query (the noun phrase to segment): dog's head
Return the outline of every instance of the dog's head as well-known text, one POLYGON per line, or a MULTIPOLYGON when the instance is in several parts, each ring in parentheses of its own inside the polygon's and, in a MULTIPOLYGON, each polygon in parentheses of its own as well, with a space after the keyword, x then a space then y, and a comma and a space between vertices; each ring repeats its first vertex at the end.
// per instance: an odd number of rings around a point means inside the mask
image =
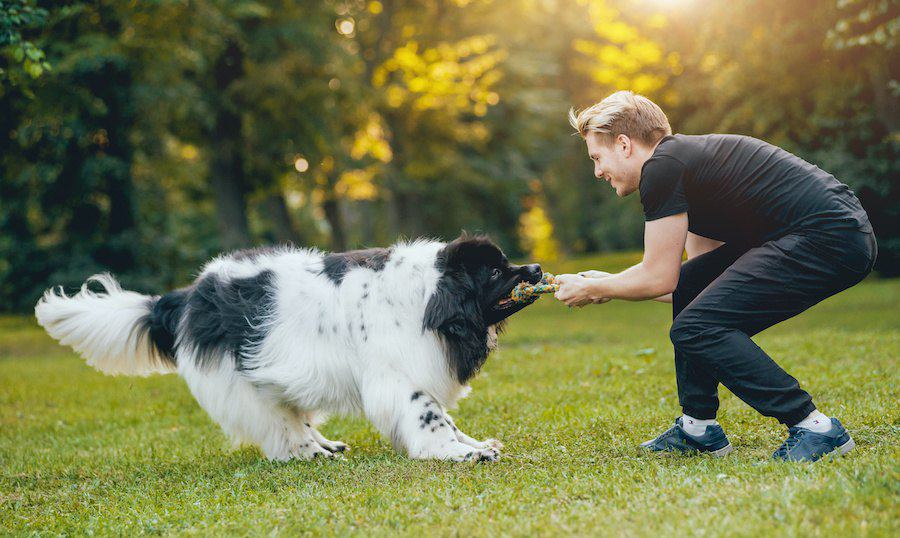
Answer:
POLYGON ((529 303, 514 303, 509 298, 511 290, 521 282, 538 283, 542 276, 541 266, 534 264, 519 266, 510 264, 503 252, 485 236, 463 236, 446 245, 439 253, 436 264, 442 275, 435 291, 425 309, 424 327, 438 332, 447 343, 450 360, 460 382, 463 383, 475 373, 485 361, 490 350, 488 328, 501 323, 510 316, 525 307, 529 303))

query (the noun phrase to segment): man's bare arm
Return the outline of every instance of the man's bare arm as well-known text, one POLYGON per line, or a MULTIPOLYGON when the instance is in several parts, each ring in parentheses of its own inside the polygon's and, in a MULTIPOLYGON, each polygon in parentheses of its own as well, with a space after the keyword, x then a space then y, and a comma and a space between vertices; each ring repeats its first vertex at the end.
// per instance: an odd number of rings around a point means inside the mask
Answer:
POLYGON ((645 248, 642 262, 620 273, 592 281, 598 295, 605 298, 613 298, 629 300, 647 300, 671 293, 677 285, 682 257, 686 243, 688 221, 686 213, 682 213, 645 223, 645 248))

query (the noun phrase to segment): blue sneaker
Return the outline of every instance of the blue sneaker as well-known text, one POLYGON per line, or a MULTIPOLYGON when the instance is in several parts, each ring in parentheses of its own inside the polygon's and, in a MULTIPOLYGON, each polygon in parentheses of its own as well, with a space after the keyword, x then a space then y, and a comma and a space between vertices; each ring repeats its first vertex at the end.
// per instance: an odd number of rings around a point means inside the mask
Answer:
POLYGON ((818 433, 804 428, 790 427, 788 437, 784 442, 773 454, 773 459, 787 461, 805 461, 814 462, 829 454, 843 456, 855 447, 855 443, 837 418, 831 418, 832 427, 828 432, 818 433))
POLYGON ((720 425, 707 426, 704 434, 700 436, 693 436, 684 431, 681 416, 675 422, 674 426, 653 440, 644 442, 640 446, 645 449, 654 452, 707 453, 715 457, 721 457, 731 452, 733 448, 720 425))

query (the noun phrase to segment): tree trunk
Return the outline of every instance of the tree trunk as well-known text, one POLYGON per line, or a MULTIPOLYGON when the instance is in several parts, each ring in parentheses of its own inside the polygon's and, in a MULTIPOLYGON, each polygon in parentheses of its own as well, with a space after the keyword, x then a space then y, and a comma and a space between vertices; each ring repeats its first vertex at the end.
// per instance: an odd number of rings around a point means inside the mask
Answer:
POLYGON ((131 64, 121 66, 110 62, 97 74, 95 95, 100 94, 106 103, 108 114, 104 119, 104 129, 107 133, 105 144, 101 144, 99 153, 105 158, 114 159, 119 166, 111 169, 107 177, 107 191, 109 198, 108 231, 109 237, 104 249, 108 259, 105 264, 112 270, 119 273, 132 270, 137 262, 136 243, 136 210, 134 188, 132 173, 133 151, 129 137, 129 132, 133 125, 134 116, 131 104, 133 86, 131 64))
POLYGON ((421 210, 421 199, 418 193, 406 191, 401 187, 393 192, 394 206, 396 213, 396 220, 399 226, 398 234, 410 238, 415 238, 422 234, 423 230, 421 210))
POLYGON ((297 231, 291 218, 285 199, 281 193, 268 194, 264 201, 268 219, 272 226, 276 241, 282 244, 289 244, 302 245, 305 243, 297 231))
POLYGON ((229 39, 225 49, 214 64, 215 94, 212 99, 215 104, 215 124, 211 142, 211 182, 216 202, 218 223, 222 247, 229 250, 250 246, 250 235, 247 221, 245 193, 247 188, 242 156, 241 117, 227 94, 230 85, 243 76, 243 51, 235 40, 229 39))
POLYGON ((400 235, 411 238, 417 237, 422 231, 423 218, 421 212, 421 198, 416 190, 415 180, 405 176, 404 172, 406 157, 402 137, 406 135, 406 130, 401 115, 395 111, 390 111, 383 114, 388 128, 388 140, 394 153, 390 166, 393 171, 393 179, 388 183, 391 190, 395 220, 398 227, 395 232, 400 235))
POLYGON ((334 252, 342 252, 347 250, 346 238, 343 221, 340 210, 338 199, 333 196, 330 196, 323 201, 323 209, 325 213, 326 220, 328 221, 331 228, 331 247, 334 252))

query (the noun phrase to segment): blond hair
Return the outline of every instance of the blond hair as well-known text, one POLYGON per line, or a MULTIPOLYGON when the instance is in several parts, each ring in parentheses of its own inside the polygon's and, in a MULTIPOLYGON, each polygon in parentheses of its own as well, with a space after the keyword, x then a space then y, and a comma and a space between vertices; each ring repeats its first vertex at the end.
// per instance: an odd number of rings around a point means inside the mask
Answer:
POLYGON ((611 143, 620 133, 649 146, 653 146, 663 137, 672 133, 667 117, 660 107, 647 98, 629 91, 617 91, 596 104, 577 113, 573 107, 569 112, 569 122, 584 139, 591 132, 603 134, 605 139, 611 143))

